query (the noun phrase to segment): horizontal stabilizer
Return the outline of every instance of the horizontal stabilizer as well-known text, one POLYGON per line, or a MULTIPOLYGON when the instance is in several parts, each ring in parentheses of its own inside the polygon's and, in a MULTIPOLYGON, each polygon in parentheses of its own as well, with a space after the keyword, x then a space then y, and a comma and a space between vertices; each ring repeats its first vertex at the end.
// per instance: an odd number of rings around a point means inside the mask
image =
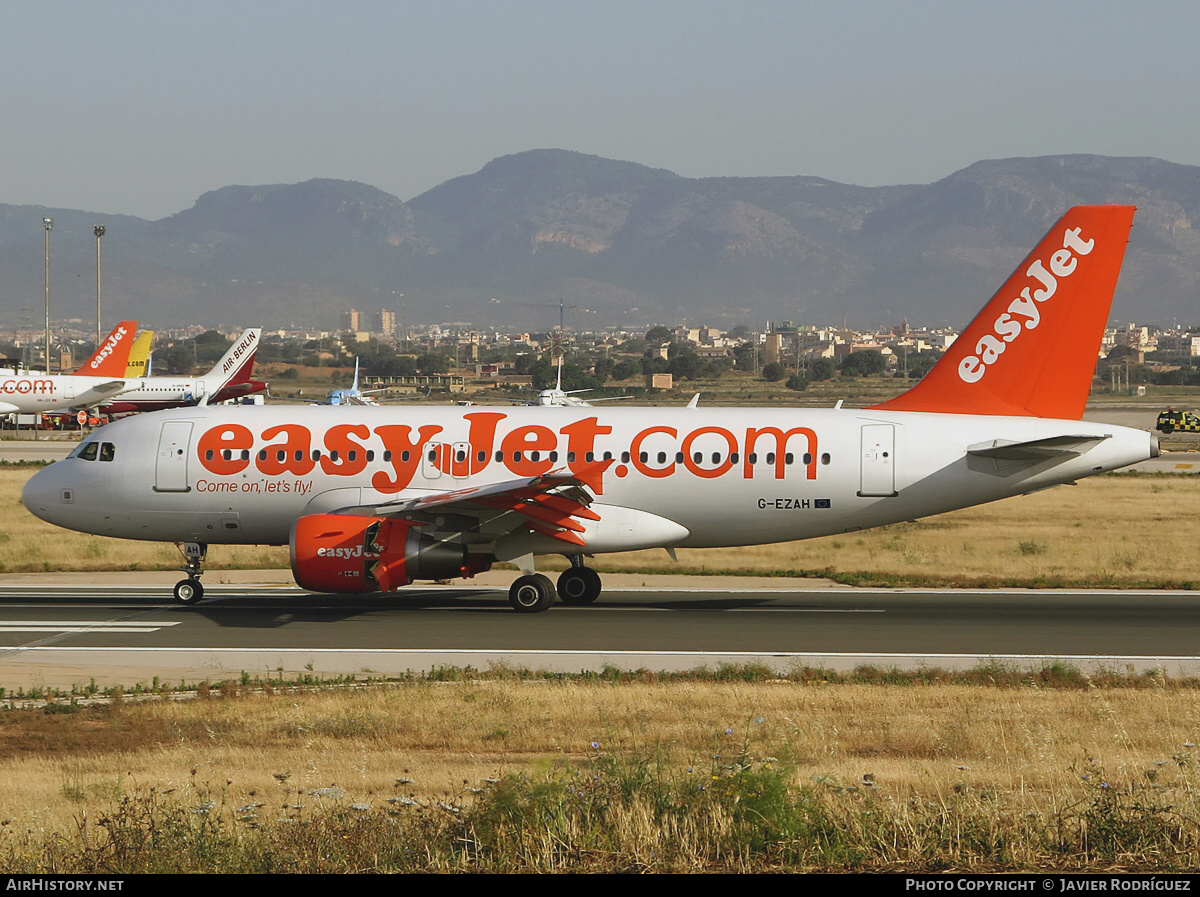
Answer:
POLYGON ((1007 461, 1039 462, 1052 459, 1078 456, 1109 437, 1092 435, 1061 435, 1041 439, 1019 442, 1000 439, 991 440, 968 447, 967 451, 969 455, 1007 461))

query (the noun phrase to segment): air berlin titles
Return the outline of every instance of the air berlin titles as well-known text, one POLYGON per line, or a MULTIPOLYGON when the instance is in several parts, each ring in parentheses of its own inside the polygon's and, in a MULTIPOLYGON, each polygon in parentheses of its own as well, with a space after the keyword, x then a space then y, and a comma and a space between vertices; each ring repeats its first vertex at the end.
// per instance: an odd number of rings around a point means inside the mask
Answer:
POLYGON ((1024 273, 1041 284, 1039 289, 1027 285, 1009 305, 1007 311, 999 315, 993 323, 993 332, 980 338, 974 348, 976 354, 968 355, 959 362, 958 373, 963 382, 974 383, 983 378, 987 370, 1024 331, 1035 329, 1041 321, 1041 312, 1037 306, 1054 296, 1058 287, 1058 279, 1069 277, 1077 268, 1079 256, 1087 256, 1094 248, 1094 239, 1083 240, 1080 235, 1081 228, 1075 227, 1064 230, 1061 248, 1051 253, 1047 265, 1040 259, 1035 260, 1024 273))
POLYGON ((258 334, 252 331, 245 336, 229 355, 222 368, 222 374, 227 374, 235 364, 237 364, 247 349, 253 347, 256 343, 258 338, 258 334))
POLYGON ((737 432, 721 426, 703 426, 683 433, 671 426, 657 425, 638 431, 619 455, 597 449, 597 439, 612 434, 612 427, 601 424, 596 417, 583 418, 555 429, 540 424, 500 427, 510 416, 499 412, 471 412, 462 417, 470 425, 465 439, 443 435, 442 425, 387 424, 370 428, 364 424, 340 424, 315 432, 304 424, 278 424, 256 432, 242 424, 224 423, 206 430, 195 443, 199 463, 214 476, 236 476, 252 466, 266 477, 306 477, 318 467, 325 475, 352 477, 363 473, 369 465, 368 452, 384 451, 383 460, 391 467, 371 474, 371 486, 384 494, 398 493, 409 485, 424 461, 441 473, 460 478, 481 474, 495 463, 518 477, 535 477, 566 468, 597 494, 602 494, 606 472, 622 478, 633 472, 652 479, 672 476, 682 467, 695 476, 709 479, 724 476, 740 466, 743 479, 754 478, 756 452, 763 452, 776 480, 785 478, 787 457, 802 458, 805 479, 816 480, 817 436, 811 428, 748 427, 737 432), (802 451, 788 451, 793 436, 802 438, 802 451))

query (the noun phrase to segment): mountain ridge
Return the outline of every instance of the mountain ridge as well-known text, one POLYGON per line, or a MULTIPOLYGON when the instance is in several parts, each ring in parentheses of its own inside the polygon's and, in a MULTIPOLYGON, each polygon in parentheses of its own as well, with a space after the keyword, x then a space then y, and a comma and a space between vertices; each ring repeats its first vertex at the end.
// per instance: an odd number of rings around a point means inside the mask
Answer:
POLYGON ((811 176, 685 178, 670 171, 566 150, 542 149, 503 156, 406 201, 367 184, 321 177, 295 184, 231 185, 203 193, 191 207, 159 220, 0 203, 0 319, 13 328, 25 309, 40 309, 44 290, 41 216, 52 215, 51 315, 86 318, 95 298, 93 223, 103 223, 105 315, 137 318, 152 328, 194 323, 226 327, 257 324, 332 328, 345 308, 396 310, 401 293, 409 324, 456 320, 486 325, 536 326, 534 307, 559 301, 589 309, 588 326, 639 326, 657 321, 729 324, 777 317, 818 324, 850 317, 865 326, 907 319, 933 325, 965 323, 1056 218, 1075 204, 1134 204, 1140 207, 1113 313, 1122 319, 1161 323, 1196 315, 1200 274, 1200 168, 1147 157, 1072 155, 982 160, 927 185, 860 187, 811 176))

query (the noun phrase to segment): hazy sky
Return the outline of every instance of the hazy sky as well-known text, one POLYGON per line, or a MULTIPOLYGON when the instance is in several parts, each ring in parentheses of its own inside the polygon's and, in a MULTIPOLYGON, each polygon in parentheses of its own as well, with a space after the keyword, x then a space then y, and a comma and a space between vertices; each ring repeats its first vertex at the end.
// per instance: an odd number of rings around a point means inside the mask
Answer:
POLYGON ((321 176, 366 182, 407 200, 452 177, 476 171, 494 157, 535 148, 564 148, 669 169, 684 176, 813 175, 864 185, 931 182, 980 159, 1065 153, 1150 156, 1200 165, 1200 3, 1109 0, 826 2, 627 0, 469 0, 304 2, 128 0, 0 1, 0 201, 160 218, 191 206, 202 192, 231 184, 291 183, 321 176))

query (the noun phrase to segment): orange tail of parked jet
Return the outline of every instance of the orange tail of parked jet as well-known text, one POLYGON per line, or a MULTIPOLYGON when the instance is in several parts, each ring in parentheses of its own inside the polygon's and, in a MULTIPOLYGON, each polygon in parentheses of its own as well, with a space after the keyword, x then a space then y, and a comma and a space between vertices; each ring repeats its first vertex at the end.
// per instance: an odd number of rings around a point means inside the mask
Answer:
POLYGON ((95 353, 74 373, 83 376, 116 377, 125 377, 128 361, 138 326, 136 321, 121 321, 97 347, 95 353))
POLYGON ((1071 209, 1057 222, 918 385, 896 398, 872 407, 883 410, 1026 416, 1079 420, 1083 413, 1136 208, 1131 206, 1079 206, 1071 209))

